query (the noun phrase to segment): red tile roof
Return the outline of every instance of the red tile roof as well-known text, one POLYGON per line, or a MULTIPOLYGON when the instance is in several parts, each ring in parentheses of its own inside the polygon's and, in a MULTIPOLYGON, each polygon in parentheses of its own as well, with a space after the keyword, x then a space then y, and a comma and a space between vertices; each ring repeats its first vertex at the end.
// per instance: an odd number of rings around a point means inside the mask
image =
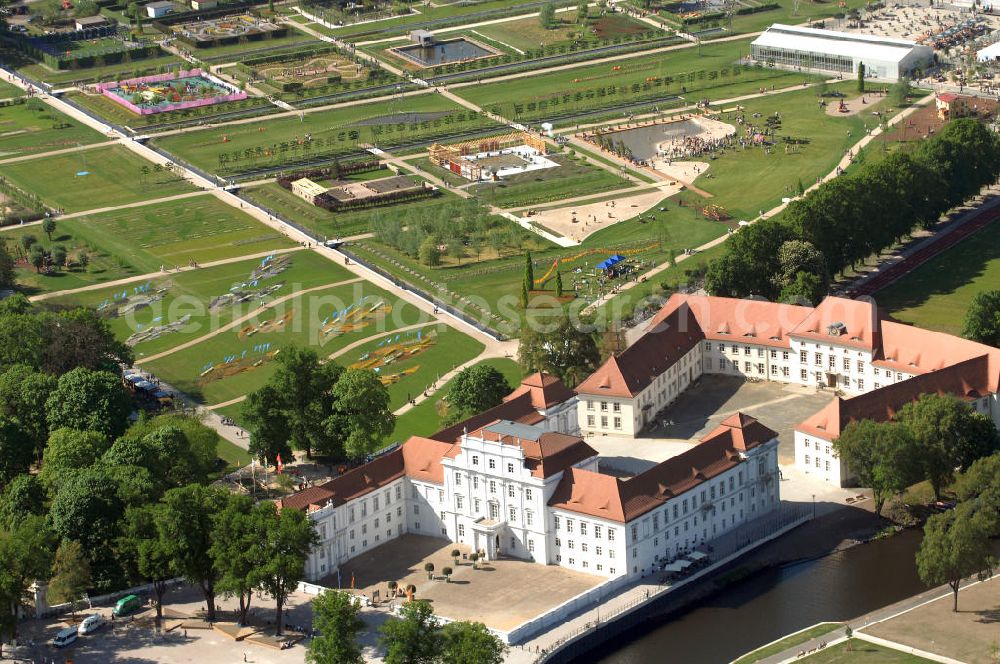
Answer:
POLYGON ((835 440, 849 423, 867 419, 879 422, 890 421, 903 406, 918 399, 923 394, 949 394, 964 399, 982 398, 991 392, 990 360, 985 354, 939 370, 917 376, 847 399, 836 397, 822 409, 799 424, 795 430, 830 441, 835 440))
MULTIPOLYGON (((516 446, 522 449, 525 459, 525 464, 535 478, 548 478, 578 463, 598 455, 597 451, 579 437, 556 432, 538 432, 537 438, 515 436, 495 430, 493 425, 504 424, 505 420, 496 420, 475 431, 468 432, 470 437, 516 446)), ((456 445, 448 455, 452 458, 456 457, 460 447, 456 445)))
POLYGON ((830 296, 824 299, 803 321, 790 332, 791 336, 826 343, 832 343, 860 348, 872 351, 880 345, 878 309, 870 302, 830 296))
POLYGON ((945 92, 946 93, 941 93, 937 94, 937 99, 942 102, 949 103, 954 101, 958 99, 958 95, 953 93, 949 93, 945 92))
POLYGON ((512 400, 524 394, 530 394, 532 406, 538 410, 544 410, 565 402, 574 397, 575 393, 564 384, 558 377, 542 372, 536 372, 523 379, 520 386, 504 399, 504 401, 512 400))
POLYGON ((404 449, 398 448, 321 485, 313 487, 278 501, 279 508, 306 509, 312 511, 328 505, 339 506, 389 484, 404 475, 404 449))
POLYGON ((698 445, 628 480, 621 480, 608 475, 577 469, 570 469, 566 471, 549 501, 550 506, 623 523, 630 521, 729 469, 740 463, 740 453, 752 449, 773 439, 778 435, 751 416, 739 413, 722 422, 717 428, 702 438, 698 445))

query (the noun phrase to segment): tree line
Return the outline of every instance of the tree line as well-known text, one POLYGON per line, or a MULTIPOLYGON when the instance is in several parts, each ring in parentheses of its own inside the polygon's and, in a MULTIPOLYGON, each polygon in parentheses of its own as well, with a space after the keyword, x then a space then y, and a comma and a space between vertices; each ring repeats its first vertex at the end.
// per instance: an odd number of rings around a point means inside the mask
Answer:
POLYGON ((727 243, 727 253, 709 265, 705 285, 713 295, 740 297, 753 295, 773 299, 802 299, 813 302, 825 293, 832 277, 900 241, 917 227, 926 228, 936 223, 943 214, 979 192, 982 187, 995 182, 1000 172, 1000 137, 975 119, 961 119, 950 122, 936 135, 910 150, 901 149, 879 160, 873 160, 853 169, 851 174, 828 181, 809 194, 791 203, 781 217, 764 220, 738 231, 727 243))

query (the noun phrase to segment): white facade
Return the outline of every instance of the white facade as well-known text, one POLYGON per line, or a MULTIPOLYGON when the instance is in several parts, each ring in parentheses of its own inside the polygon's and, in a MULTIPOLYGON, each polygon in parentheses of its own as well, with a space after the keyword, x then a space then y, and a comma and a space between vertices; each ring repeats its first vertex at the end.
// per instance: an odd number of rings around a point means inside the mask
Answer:
POLYGON ((933 49, 910 41, 885 37, 778 24, 774 24, 751 44, 751 55, 758 62, 785 68, 815 69, 850 75, 855 75, 863 62, 867 77, 888 81, 895 81, 910 74, 914 69, 925 67, 933 61, 933 49))

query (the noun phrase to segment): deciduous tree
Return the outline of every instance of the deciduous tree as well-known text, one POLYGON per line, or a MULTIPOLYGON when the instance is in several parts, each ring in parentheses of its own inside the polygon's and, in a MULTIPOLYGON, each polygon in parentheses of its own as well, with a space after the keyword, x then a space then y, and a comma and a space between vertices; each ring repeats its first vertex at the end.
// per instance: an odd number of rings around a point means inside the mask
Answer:
POLYGON ((227 496, 225 508, 216 515, 213 542, 210 553, 219 572, 217 589, 228 597, 237 597, 239 605, 239 623, 245 625, 253 596, 260 587, 261 568, 264 562, 262 544, 266 541, 271 513, 265 505, 255 507, 252 499, 247 496, 233 494, 227 496))
POLYGON ((380 643, 386 650, 385 660, 387 664, 431 664, 439 658, 442 651, 440 628, 429 603, 422 600, 415 600, 405 604, 400 611, 400 619, 390 619, 380 627, 380 643))
POLYGON ((306 560, 313 548, 319 544, 319 536, 312 521, 302 511, 291 509, 277 511, 273 503, 262 503, 258 508, 265 516, 266 529, 262 553, 262 563, 259 568, 259 585, 276 601, 275 625, 278 636, 282 633, 284 609, 288 596, 304 577, 306 560))
POLYGON ((494 367, 484 364, 478 364, 464 369, 454 378, 447 397, 449 408, 449 420, 457 421, 492 408, 502 403, 504 397, 511 392, 511 387, 501 372, 494 367))
POLYGON ((991 554, 989 525, 984 520, 978 517, 969 504, 962 504, 954 510, 931 516, 925 525, 924 536, 916 557, 918 573, 924 583, 930 586, 947 583, 953 591, 953 611, 958 612, 958 595, 962 579, 991 569, 996 564, 991 554))
POLYGON ((56 551, 52 571, 52 576, 49 582, 48 593, 53 603, 70 602, 75 616, 77 604, 91 584, 90 563, 83 551, 79 542, 74 540, 63 540, 56 551))
POLYGON ((962 336, 968 339, 993 346, 1000 346, 1000 289, 976 293, 965 315, 962 336))
POLYGON ((28 474, 21 474, 16 477, 5 487, 0 495, 0 530, 11 530, 31 515, 44 516, 46 497, 44 488, 36 475, 28 474))
POLYGON ((50 429, 68 427, 100 433, 110 439, 118 437, 126 430, 132 409, 132 400, 122 386, 120 378, 112 373, 81 368, 77 368, 59 377, 56 389, 46 402, 47 417, 50 429))
POLYGON ((24 603, 29 586, 37 580, 44 580, 48 578, 52 563, 55 541, 45 519, 39 516, 30 516, 9 531, 0 531, 0 657, 2 657, 2 644, 16 633, 19 607, 24 603))
POLYGON ((39 478, 52 497, 67 479, 91 466, 108 450, 109 446, 106 436, 98 432, 78 430, 64 427, 53 431, 46 446, 43 458, 43 465, 39 478))
POLYGON ((363 660, 361 650, 357 642, 357 635, 364 627, 364 622, 360 617, 360 602, 349 592, 327 590, 312 600, 313 626, 319 634, 311 639, 306 654, 306 663, 311 664, 360 664, 363 660))
POLYGON ((503 664, 508 647, 483 624, 478 622, 457 621, 447 624, 442 628, 441 637, 443 642, 441 660, 450 664, 503 664))
POLYGON ((847 465, 849 471, 855 475, 861 485, 872 488, 876 514, 880 515, 887 498, 903 490, 921 477, 919 462, 915 457, 915 446, 906 427, 895 423, 877 423, 870 420, 862 420, 848 425, 833 445, 838 455, 847 465))
POLYGON ((364 369, 352 369, 341 374, 332 390, 334 407, 326 426, 331 439, 339 442, 339 448, 347 457, 356 459, 374 451, 382 444, 383 439, 393 431, 395 418, 390 407, 388 390, 373 371, 364 369))

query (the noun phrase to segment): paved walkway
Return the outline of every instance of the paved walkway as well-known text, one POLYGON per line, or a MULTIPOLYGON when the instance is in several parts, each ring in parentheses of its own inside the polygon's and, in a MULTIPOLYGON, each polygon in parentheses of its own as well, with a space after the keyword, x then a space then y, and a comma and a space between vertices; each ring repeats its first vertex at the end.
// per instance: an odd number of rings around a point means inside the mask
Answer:
POLYGON ((108 147, 117 143, 117 140, 109 140, 100 142, 43 152, 24 155, 2 159, 0 159, 0 165, 4 165, 19 162, 31 160, 39 158, 55 156, 98 148, 108 147))
POLYGON ((192 265, 181 266, 154 272, 142 274, 116 280, 92 284, 77 288, 50 292, 29 297, 30 301, 42 301, 111 287, 173 275, 180 273, 266 257, 270 255, 277 255, 304 250, 301 246, 274 250, 238 256, 192 265))

